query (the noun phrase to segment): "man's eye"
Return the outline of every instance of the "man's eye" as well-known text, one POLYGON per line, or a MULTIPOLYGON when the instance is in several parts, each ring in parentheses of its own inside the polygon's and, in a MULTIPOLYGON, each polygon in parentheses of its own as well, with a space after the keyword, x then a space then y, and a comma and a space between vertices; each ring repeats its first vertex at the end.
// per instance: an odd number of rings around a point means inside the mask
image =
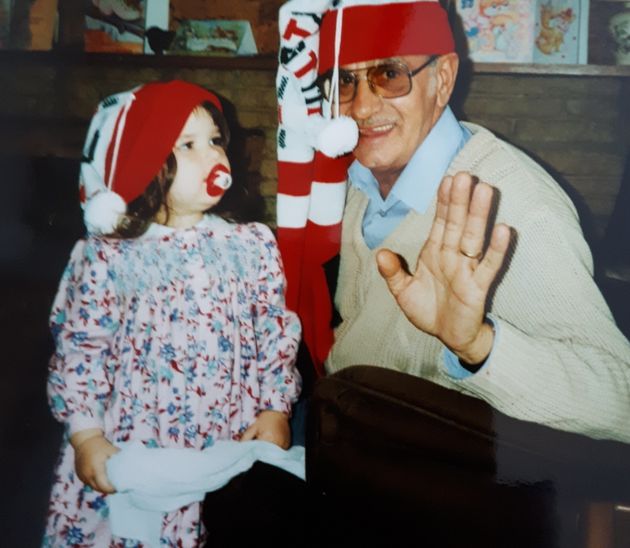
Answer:
POLYGON ((394 80, 404 75, 400 68, 393 66, 384 66, 378 68, 377 75, 378 77, 387 80, 394 80))
POLYGON ((340 72, 339 75, 339 85, 342 86, 350 86, 354 84, 354 75, 351 73, 344 72, 340 72))

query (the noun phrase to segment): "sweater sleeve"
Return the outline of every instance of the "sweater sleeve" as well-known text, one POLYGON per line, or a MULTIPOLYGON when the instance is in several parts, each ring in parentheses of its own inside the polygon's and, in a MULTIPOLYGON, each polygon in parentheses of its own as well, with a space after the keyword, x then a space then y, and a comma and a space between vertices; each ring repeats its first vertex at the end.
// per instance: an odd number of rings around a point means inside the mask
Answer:
POLYGON ((49 362, 49 372, 47 389, 50 407, 56 419, 67 424, 70 434, 89 428, 103 428, 103 418, 107 400, 112 390, 107 371, 107 361, 111 354, 111 344, 119 323, 119 315, 110 273, 103 249, 94 239, 79 241, 73 249, 70 260, 64 272, 50 315, 50 325, 55 344, 55 351, 49 362))
POLYGON ((261 409, 275 410, 290 414, 292 403, 296 401, 301 389, 301 378, 295 366, 298 346, 301 333, 301 328, 297 315, 288 309, 285 304, 285 279, 276 242, 270 230, 265 225, 255 225, 260 237, 260 259, 256 293, 255 333, 257 342, 258 377, 260 385, 261 409))
POLYGON ((630 344, 617 327, 607 306, 592 277, 592 263, 589 250, 579 231, 546 208, 537 212, 519 232, 515 248, 504 277, 499 283, 491 309, 502 335, 495 341, 491 357, 477 374, 459 380, 451 379, 465 391, 486 401, 501 411, 517 418, 538 422, 558 429, 582 433, 595 438, 615 439, 630 443, 630 344))

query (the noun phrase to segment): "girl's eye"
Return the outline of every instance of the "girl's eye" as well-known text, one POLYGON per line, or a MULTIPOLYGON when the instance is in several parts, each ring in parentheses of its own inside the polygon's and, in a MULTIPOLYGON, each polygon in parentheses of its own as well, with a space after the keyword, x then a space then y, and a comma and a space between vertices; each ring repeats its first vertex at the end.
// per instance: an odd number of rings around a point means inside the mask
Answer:
POLYGON ((216 136, 211 138, 210 139, 210 143, 215 146, 223 146, 223 138, 220 136, 216 136))
POLYGON ((180 143, 177 147, 181 150, 191 150, 194 148, 194 144, 193 141, 185 141, 187 142, 180 143))

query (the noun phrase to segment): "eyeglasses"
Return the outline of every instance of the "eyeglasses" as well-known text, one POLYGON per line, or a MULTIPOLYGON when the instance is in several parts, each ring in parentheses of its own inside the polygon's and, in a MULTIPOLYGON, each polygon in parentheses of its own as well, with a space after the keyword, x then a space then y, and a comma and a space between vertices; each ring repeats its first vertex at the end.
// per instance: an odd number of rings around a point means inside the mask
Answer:
MULTIPOLYGON (((350 71, 339 69, 339 104, 347 103, 352 101, 356 95, 359 80, 366 79, 371 92, 382 98, 395 98, 404 96, 410 93, 412 88, 412 78, 434 61, 439 55, 433 55, 418 68, 411 70, 402 62, 388 62, 355 71, 350 71), (355 72, 367 72, 361 79, 355 72)), ((333 82, 333 71, 331 70, 319 77, 317 83, 322 93, 327 100, 332 100, 333 82)))

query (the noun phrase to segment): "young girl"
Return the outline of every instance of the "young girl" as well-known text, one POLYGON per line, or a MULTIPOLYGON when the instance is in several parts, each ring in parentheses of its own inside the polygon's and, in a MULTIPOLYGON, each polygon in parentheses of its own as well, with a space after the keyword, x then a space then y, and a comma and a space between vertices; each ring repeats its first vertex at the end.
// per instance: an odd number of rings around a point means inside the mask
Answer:
MULTIPOLYGON (((296 316, 284 307, 284 279, 275 241, 269 229, 257 223, 237 224, 208 212, 217 205, 231 180, 226 148, 229 135, 219 100, 210 92, 187 82, 151 83, 102 100, 88 131, 81 171, 81 190, 88 236, 75 245, 51 311, 51 326, 57 349, 50 362, 48 392, 53 415, 67 426, 51 497, 44 546, 132 546, 134 542, 111 536, 107 518, 107 494, 114 491, 106 475, 105 461, 117 451, 116 443, 139 440, 148 447, 207 448, 215 440, 268 440, 286 449, 290 442, 288 416, 300 390, 300 378, 294 367, 300 329, 296 316)), ((198 503, 168 514, 162 523, 161 545, 195 547, 205 540, 198 503)))

